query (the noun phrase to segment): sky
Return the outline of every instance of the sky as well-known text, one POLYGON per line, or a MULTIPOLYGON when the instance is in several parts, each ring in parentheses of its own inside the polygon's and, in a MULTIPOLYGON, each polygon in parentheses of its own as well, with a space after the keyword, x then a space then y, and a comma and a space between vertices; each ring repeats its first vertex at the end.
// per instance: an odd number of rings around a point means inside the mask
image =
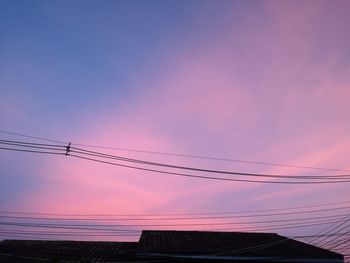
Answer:
MULTIPOLYGON (((84 148, 127 157, 172 164, 251 173, 294 175, 322 175, 349 174, 350 138, 350 60, 349 1, 154 1, 12 1, 0 0, 0 130, 78 144, 262 162, 341 169, 345 171, 329 171, 184 157, 104 148, 84 148)), ((53 156, 0 150, 0 211, 75 214, 107 214, 202 213, 274 209, 350 202, 349 183, 300 185, 251 183, 203 180, 136 170, 83 160, 67 156, 53 156)), ((316 234, 328 225, 321 225, 316 227, 274 230, 284 235, 316 234)), ((1 132, 0 139, 5 140, 44 142, 1 132)), ((325 212, 319 216, 340 215, 337 210, 325 212)), ((112 240, 124 240, 129 237, 108 237, 112 240)), ((0 234, 0 238, 8 238, 5 234, 0 234)), ((10 228, 1 225, 2 231, 10 228)))

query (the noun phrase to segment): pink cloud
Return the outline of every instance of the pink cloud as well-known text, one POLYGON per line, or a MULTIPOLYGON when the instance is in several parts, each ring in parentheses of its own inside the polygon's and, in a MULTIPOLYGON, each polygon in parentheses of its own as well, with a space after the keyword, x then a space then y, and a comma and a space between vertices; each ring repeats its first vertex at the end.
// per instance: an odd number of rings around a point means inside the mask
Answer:
MULTIPOLYGON (((214 46, 201 46, 195 54, 177 52, 168 57, 169 69, 164 75, 131 81, 132 87, 142 87, 146 81, 152 88, 133 94, 130 104, 123 107, 111 103, 95 112, 81 116, 84 129, 80 128, 72 135, 73 143, 81 143, 180 153, 202 153, 206 155, 252 160, 350 169, 347 162, 350 143, 348 139, 349 125, 347 121, 350 112, 347 101, 349 97, 349 68, 339 69, 339 57, 331 57, 317 63, 310 53, 319 40, 312 31, 320 25, 319 17, 325 12, 322 6, 315 9, 296 6, 290 2, 281 3, 276 1, 266 7, 269 14, 265 28, 257 27, 257 18, 246 21, 244 30, 223 36, 214 46)), ((318 203, 350 199, 346 185, 282 186, 204 181, 138 171, 65 157, 44 161, 42 170, 38 176, 49 183, 48 187, 24 197, 18 207, 57 213, 109 213, 186 212, 200 210, 232 210, 250 205, 261 208, 282 207, 288 204, 318 203)), ((95 150, 154 161, 212 168, 276 174, 307 174, 307 170, 221 162, 102 149, 95 150)))

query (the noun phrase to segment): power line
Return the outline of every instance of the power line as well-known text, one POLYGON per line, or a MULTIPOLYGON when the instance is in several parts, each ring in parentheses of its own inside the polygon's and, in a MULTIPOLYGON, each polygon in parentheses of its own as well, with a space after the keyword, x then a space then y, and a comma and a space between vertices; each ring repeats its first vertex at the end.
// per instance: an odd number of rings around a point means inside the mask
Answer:
MULTIPOLYGON (((166 224, 160 223, 162 224, 124 224, 126 223, 118 224, 114 224, 88 223, 84 224, 78 223, 74 224, 62 223, 50 223, 16 222, 16 225, 27 226, 37 225, 44 226, 61 226, 84 227, 116 227, 120 228, 131 227, 162 227, 195 226, 217 226, 234 225, 241 226, 239 225, 260 224, 268 224, 273 223, 272 227, 286 227, 300 225, 300 223, 279 224, 278 225, 274 223, 286 222, 303 221, 307 220, 314 221, 307 225, 312 226, 316 223, 326 224, 330 223, 339 222, 343 221, 341 219, 337 219, 337 215, 328 220, 328 217, 323 217, 308 219, 292 219, 270 220, 263 221, 245 222, 218 222, 220 223, 215 222, 197 223, 171 223, 166 224)), ((14 222, 0 222, 0 225, 14 225, 14 222)), ((264 226, 260 228, 268 227, 264 226)))
MULTIPOLYGON (((248 252, 262 249, 274 246, 278 244, 283 243, 289 240, 289 238, 283 238, 281 239, 276 241, 268 242, 264 243, 264 244, 247 247, 239 249, 232 250, 216 253, 210 255, 223 255, 228 253, 232 254, 231 253, 235 254, 244 253, 248 252)), ((226 249, 228 249, 227 247, 226 249)))
POLYGON ((83 149, 72 147, 71 151, 76 153, 81 154, 97 157, 110 159, 147 165, 157 166, 176 169, 187 170, 198 172, 213 173, 217 174, 234 175, 244 176, 263 177, 273 178, 304 179, 336 179, 349 178, 350 175, 342 175, 320 176, 299 176, 281 175, 277 175, 263 174, 238 172, 218 170, 198 168, 196 167, 192 167, 175 165, 148 161, 123 157, 119 156, 96 152, 92 151, 88 151, 83 149))
POLYGON ((117 236, 139 236, 139 234, 135 234, 129 233, 131 234, 124 233, 104 234, 94 234, 82 233, 78 234, 74 233, 61 233, 57 232, 55 233, 49 232, 43 233, 45 232, 31 231, 6 231, 0 230, 0 234, 12 234, 21 235, 48 236, 91 236, 98 237, 117 236))
MULTIPOLYGON (((131 162, 136 162, 140 164, 154 165, 168 168, 183 169, 207 173, 212 173, 241 176, 251 176, 267 178, 276 177, 279 179, 284 178, 302 180, 313 180, 311 181, 273 181, 255 180, 236 178, 219 177, 213 176, 189 174, 186 173, 174 172, 167 170, 160 170, 152 168, 143 167, 118 163, 78 155, 82 152, 77 153, 74 149, 70 148, 70 144, 66 148, 65 154, 74 157, 86 160, 122 167, 132 169, 164 174, 173 175, 191 178, 213 180, 223 181, 246 182, 264 183, 285 184, 318 184, 341 183, 346 183, 350 182, 350 175, 326 176, 300 176, 276 175, 256 174, 237 172, 204 169, 191 167, 177 166, 166 164, 149 162, 141 160, 113 156, 113 158, 117 158, 122 161, 131 162), (317 179, 319 181, 313 181, 317 179)), ((47 146, 37 146, 33 143, 8 141, 1 140, 0 143, 9 143, 16 144, 15 147, 31 147, 31 146, 43 148, 47 146)), ((56 152, 46 152, 42 151, 3 147, 1 149, 5 149, 15 151, 41 153, 60 154, 56 152)), ((98 156, 101 158, 110 158, 105 156, 107 154, 97 153, 104 156, 98 156)), ((62 148, 61 151, 64 151, 62 148)))
MULTIPOLYGON (((67 232, 61 232, 63 231, 57 232, 38 231, 30 230, 31 231, 21 230, 22 231, 12 229, 8 230, 4 230, 0 230, 0 233, 3 234, 9 233, 10 234, 18 234, 29 235, 31 234, 36 235, 40 235, 44 236, 44 235, 65 236, 117 236, 138 236, 140 235, 135 232, 135 234, 131 233, 129 234, 119 233, 121 234, 116 233, 102 232, 104 231, 96 232, 71 232, 73 231, 67 232)), ((332 236, 347 236, 347 238, 345 238, 340 242, 346 242, 350 240, 349 233, 347 232, 348 233, 344 233, 329 235, 332 236)), ((308 235, 304 236, 289 236, 289 238, 298 239, 304 239, 310 237, 314 237, 317 235, 308 235)), ((343 243, 339 243, 340 246, 343 243)))
POLYGON ((61 145, 44 144, 25 142, 21 142, 9 140, 0 140, 0 149, 5 150, 24 152, 32 153, 49 154, 57 154, 59 155, 64 154, 65 150, 65 146, 61 145))
POLYGON ((349 234, 347 233, 337 233, 339 234, 335 234, 319 235, 320 234, 316 235, 318 234, 314 235, 306 235, 292 236, 289 237, 297 239, 299 238, 303 239, 308 238, 323 237, 328 236, 330 237, 335 236, 345 235, 345 236, 349 234))
POLYGON ((254 228, 224 228, 216 229, 218 228, 213 229, 209 229, 209 230, 216 231, 237 231, 241 232, 246 231, 252 232, 251 231, 255 232, 268 231, 282 230, 295 229, 306 228, 318 226, 327 225, 331 224, 335 222, 339 222, 339 220, 335 221, 320 221, 319 223, 301 224, 286 224, 273 226, 254 228))
POLYGON ((70 154, 70 156, 82 159, 96 162, 106 164, 127 168, 157 173, 164 174, 180 176, 184 177, 200 179, 204 179, 230 182, 247 182, 254 183, 277 184, 320 184, 343 183, 349 183, 350 180, 344 180, 322 181, 268 181, 257 180, 241 179, 229 178, 219 177, 188 174, 176 172, 172 172, 141 167, 128 165, 106 161, 81 156, 73 154, 70 154))
MULTIPOLYGON (((135 152, 151 154, 164 155, 179 157, 183 157, 199 159, 203 159, 219 161, 223 161, 253 164, 271 166, 277 166, 294 168, 311 169, 316 170, 333 171, 350 172, 350 170, 346 169, 332 168, 328 168, 312 166, 299 165, 289 164, 276 163, 272 162, 265 162, 245 160, 225 158, 205 156, 201 155, 182 154, 156 151, 140 150, 134 149, 103 146, 99 146, 88 144, 71 143, 73 145, 93 148, 108 149, 135 152)), ((68 144, 68 142, 61 141, 49 139, 41 137, 34 136, 18 133, 1 130, 0 129, 0 133, 28 138, 57 143, 68 144)))
MULTIPOLYGON (((331 250, 336 249, 340 248, 338 247, 341 246, 345 244, 349 244, 350 242, 350 237, 347 238, 342 240, 338 240, 338 242, 336 243, 337 244, 329 248, 331 250)), ((349 230, 346 234, 349 234, 350 232, 349 230)))
MULTIPOLYGON (((64 229, 77 230, 86 230, 92 234, 96 231, 113 234, 111 233, 125 234, 136 235, 136 233, 140 233, 141 229, 120 229, 110 228, 114 225, 81 225, 43 224, 28 223, 10 222, 0 222, 0 225, 17 227, 34 228, 64 229)), ((280 224, 272 226, 259 227, 251 228, 244 227, 225 229, 207 229, 206 227, 204 230, 202 225, 199 229, 198 227, 192 230, 201 231, 240 231, 238 232, 247 231, 252 231, 256 232, 276 230, 285 230, 293 228, 305 228, 318 226, 327 224, 331 224, 335 222, 339 222, 339 220, 331 220, 333 221, 325 220, 305 224, 280 224)), ((172 225, 173 227, 177 225, 172 225)))
MULTIPOLYGON (((331 233, 348 222, 350 219, 350 217, 349 216, 345 216, 342 221, 338 224, 339 223, 336 223, 330 226, 323 231, 322 230, 319 234, 322 234, 322 231, 324 235, 327 235, 331 233)), ((328 238, 327 236, 326 236, 322 238, 319 237, 311 241, 315 244, 319 244, 328 238)))
MULTIPOLYGON (((347 179, 349 178, 339 175, 343 178, 331 178, 334 180, 328 180, 331 179, 327 177, 321 181, 269 181, 255 180, 232 178, 220 177, 201 175, 189 174, 185 173, 173 172, 165 170, 160 170, 130 165, 123 164, 107 161, 91 158, 86 157, 70 153, 68 154, 68 147, 67 145, 65 154, 70 156, 82 159, 102 163, 122 167, 127 168, 163 174, 175 175, 179 176, 199 179, 216 180, 222 181, 245 182, 263 183, 284 184, 317 184, 340 183, 345 183, 350 182, 350 177, 348 181, 347 179)), ((26 150, 15 148, 6 148, 2 147, 2 149, 6 149, 14 151, 30 152, 39 153, 48 153, 53 154, 52 152, 46 152, 42 151, 26 150)), ((251 176, 252 174, 245 173, 227 172, 229 173, 239 175, 244 175, 251 176)), ((254 176, 266 177, 267 175, 269 178, 269 175, 259 174, 255 174, 254 176)), ((54 154, 62 154, 63 153, 58 153, 54 152, 54 154)), ((298 176, 292 179, 299 179, 298 176)), ((302 177, 300 179, 307 179, 302 177)), ((26 144, 25 147, 29 147, 26 144)), ((314 177, 309 179, 315 179, 314 177)))
POLYGON ((29 147, 34 147, 41 146, 46 148, 50 147, 61 148, 65 148, 65 145, 51 144, 33 143, 20 141, 6 140, 0 140, 0 143, 4 144, 13 145, 25 146, 27 145, 29 147))
POLYGON ((66 142, 55 140, 45 138, 41 137, 34 136, 22 134, 20 133, 11 132, 2 130, 0 130, 0 133, 11 135, 14 135, 27 138, 35 139, 43 141, 52 142, 57 143, 68 144, 68 142, 66 142))
POLYGON ((62 155, 62 153, 58 152, 54 152, 42 151, 32 150, 16 149, 12 148, 0 147, 1 150, 3 150, 17 151, 21 152, 34 153, 45 154, 62 155))
MULTIPOLYGON (((326 241, 322 243, 322 241, 317 243, 318 244, 320 244, 322 246, 327 246, 329 243, 334 242, 340 238, 339 236, 335 236, 337 237, 333 237, 333 239, 327 241, 328 236, 325 240, 326 241)), ((348 228, 350 226, 349 224, 345 226, 333 233, 337 234, 348 228)), ((344 222, 349 222, 350 219, 346 221, 344 222)), ((350 231, 349 231, 346 233, 350 233, 350 231)))
POLYGON ((140 150, 123 148, 110 147, 102 146, 98 146, 83 144, 76 144, 76 143, 73 145, 81 146, 97 148, 106 149, 110 149, 126 151, 144 153, 163 155, 173 156, 180 157, 185 157, 197 159, 203 159, 220 161, 224 161, 242 163, 262 165, 269 166, 277 166, 293 168, 311 169, 316 170, 333 171, 350 172, 350 170, 346 169, 331 168, 327 168, 311 166, 295 165, 289 164, 285 164, 269 162, 263 162, 253 161, 234 159, 214 157, 211 157, 199 155, 193 155, 173 153, 153 151, 140 150))
POLYGON ((131 229, 122 229, 106 228, 102 228, 105 226, 101 225, 95 225, 95 227, 91 227, 88 225, 77 225, 57 224, 41 224, 31 223, 11 222, 0 222, 0 225, 7 226, 28 227, 39 228, 43 228, 64 229, 79 230, 100 231, 106 231, 119 233, 123 232, 139 232, 139 230, 131 229))
MULTIPOLYGON (((88 217, 94 216, 101 217, 107 217, 114 216, 118 217, 131 216, 141 217, 145 216, 149 217, 150 216, 161 216, 159 217, 168 216, 186 216, 209 215, 234 214, 241 214, 260 213, 280 211, 284 211, 300 209, 314 208, 343 205, 346 204, 347 206, 350 202, 333 202, 335 203, 313 204, 311 205, 289 207, 272 209, 254 210, 225 211, 217 212, 193 213, 158 213, 136 214, 81 214, 83 213, 77 214, 55 213, 26 212, 10 211, 6 211, 0 210, 0 214, 9 214, 32 215, 57 216, 70 216, 77 217, 75 216, 88 217)), ((334 210, 341 209, 346 209, 349 207, 338 207, 328 208, 325 210, 319 209, 315 211, 321 212, 334 210)), ((293 214, 298 213, 296 210, 293 214)), ((310 213, 309 209, 306 213, 310 213)))
MULTIPOLYGON (((15 219, 43 220, 52 220, 79 221, 133 221, 157 221, 180 220, 197 220, 220 219, 232 219, 245 218, 268 217, 272 217, 289 215, 304 214, 318 213, 322 212, 349 209, 350 207, 341 207, 337 208, 321 209, 316 210, 302 211, 287 212, 283 213, 261 214, 241 215, 234 216, 236 215, 230 216, 217 216, 195 217, 150 217, 142 218, 138 217, 134 218, 70 218, 38 217, 20 216, 16 216, 0 215, 0 218, 15 219)), ((340 215, 329 215, 325 217, 348 216, 348 214, 342 214, 340 215)), ((315 218, 323 218, 318 216, 315 218)))

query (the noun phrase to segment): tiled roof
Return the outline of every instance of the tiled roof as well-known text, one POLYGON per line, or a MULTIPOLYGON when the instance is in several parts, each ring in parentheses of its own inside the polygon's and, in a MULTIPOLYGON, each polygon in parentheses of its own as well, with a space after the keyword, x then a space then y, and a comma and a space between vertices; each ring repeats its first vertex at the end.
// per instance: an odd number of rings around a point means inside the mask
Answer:
POLYGON ((342 259, 342 256, 336 253, 297 241, 283 237, 273 233, 258 233, 236 232, 215 232, 193 231, 143 231, 140 240, 140 245, 144 253, 150 253, 188 255, 201 255, 224 256, 245 256, 268 257, 282 257, 325 258, 342 259))

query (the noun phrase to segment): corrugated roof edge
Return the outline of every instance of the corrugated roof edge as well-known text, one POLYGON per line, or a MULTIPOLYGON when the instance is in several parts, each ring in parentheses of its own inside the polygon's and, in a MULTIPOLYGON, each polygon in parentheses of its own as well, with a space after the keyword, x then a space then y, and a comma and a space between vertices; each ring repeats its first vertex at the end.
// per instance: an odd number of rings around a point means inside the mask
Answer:
POLYGON ((170 258, 177 259, 192 259, 215 260, 229 260, 252 261, 262 261, 267 260, 279 262, 286 262, 291 263, 289 262, 308 263, 306 262, 315 263, 344 263, 343 259, 326 258, 322 259, 318 258, 300 258, 284 257, 286 258, 278 257, 262 257, 240 256, 223 256, 201 255, 189 255, 171 254, 149 253, 140 253, 139 255, 145 258, 149 257, 150 258, 165 258, 172 259, 170 258))

